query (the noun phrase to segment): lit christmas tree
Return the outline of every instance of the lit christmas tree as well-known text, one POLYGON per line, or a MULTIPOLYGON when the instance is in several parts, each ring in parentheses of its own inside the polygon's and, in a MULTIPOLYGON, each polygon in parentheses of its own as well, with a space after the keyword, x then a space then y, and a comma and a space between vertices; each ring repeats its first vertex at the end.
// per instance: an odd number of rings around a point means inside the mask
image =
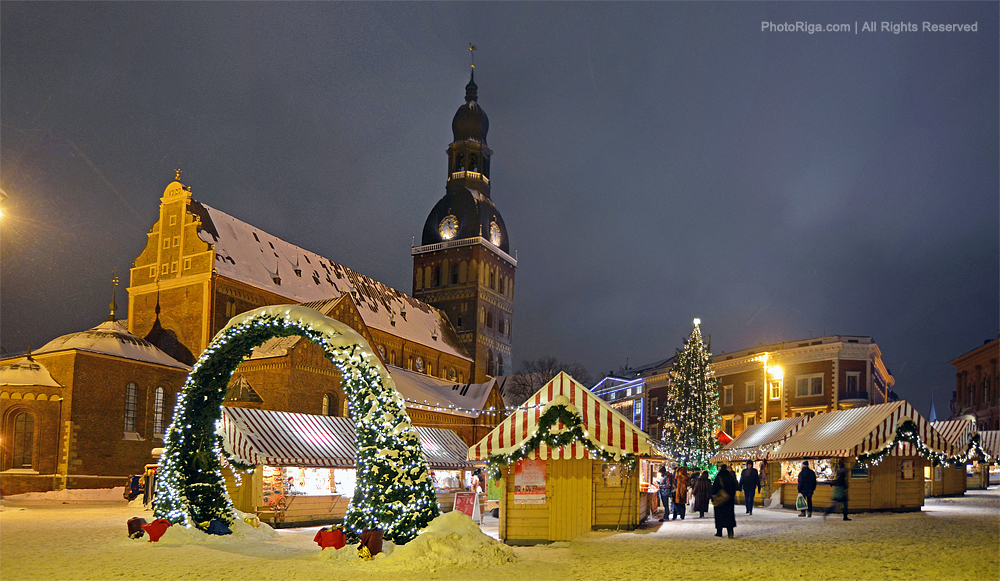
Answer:
POLYGON ((674 457, 679 463, 704 469, 710 467, 709 460, 719 448, 716 433, 720 420, 719 416, 720 408, 718 388, 719 380, 714 375, 710 360, 711 356, 701 334, 699 319, 695 319, 693 332, 685 342, 683 350, 679 350, 670 372, 667 397, 664 406, 664 418, 668 424, 664 438, 674 457))

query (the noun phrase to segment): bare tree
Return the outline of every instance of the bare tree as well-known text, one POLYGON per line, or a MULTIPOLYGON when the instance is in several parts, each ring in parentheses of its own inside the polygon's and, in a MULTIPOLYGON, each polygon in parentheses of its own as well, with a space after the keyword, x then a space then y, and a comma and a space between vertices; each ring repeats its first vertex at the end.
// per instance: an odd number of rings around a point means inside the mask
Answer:
POLYGON ((589 387, 592 381, 589 371, 581 363, 564 363, 553 357, 542 357, 538 359, 523 361, 518 367, 516 374, 508 377, 504 391, 504 398, 507 405, 512 406, 519 406, 560 372, 565 372, 583 385, 589 387))

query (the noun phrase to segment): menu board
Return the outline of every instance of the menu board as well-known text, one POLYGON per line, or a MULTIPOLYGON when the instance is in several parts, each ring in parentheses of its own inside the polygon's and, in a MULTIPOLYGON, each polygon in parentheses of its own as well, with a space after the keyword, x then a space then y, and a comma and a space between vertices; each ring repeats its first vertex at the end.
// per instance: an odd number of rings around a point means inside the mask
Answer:
POLYGON ((546 496, 545 484, 546 470, 546 460, 521 459, 515 466, 514 499, 514 504, 544 504, 546 496))
POLYGON ((454 510, 465 514, 476 521, 480 521, 481 517, 479 507, 478 494, 474 492, 460 492, 455 494, 454 510))

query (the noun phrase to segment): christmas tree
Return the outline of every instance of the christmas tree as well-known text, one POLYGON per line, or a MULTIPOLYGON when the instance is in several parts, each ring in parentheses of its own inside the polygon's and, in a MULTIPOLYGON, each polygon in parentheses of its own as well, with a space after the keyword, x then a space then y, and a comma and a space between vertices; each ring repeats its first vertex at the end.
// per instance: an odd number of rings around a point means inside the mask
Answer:
POLYGON ((678 351, 669 376, 664 416, 667 425, 664 437, 674 457, 679 463, 704 469, 710 467, 709 460, 717 451, 718 445, 716 434, 720 420, 719 415, 720 409, 718 387, 719 381, 714 375, 710 360, 711 356, 701 334, 699 319, 694 319, 694 328, 683 349, 678 351))

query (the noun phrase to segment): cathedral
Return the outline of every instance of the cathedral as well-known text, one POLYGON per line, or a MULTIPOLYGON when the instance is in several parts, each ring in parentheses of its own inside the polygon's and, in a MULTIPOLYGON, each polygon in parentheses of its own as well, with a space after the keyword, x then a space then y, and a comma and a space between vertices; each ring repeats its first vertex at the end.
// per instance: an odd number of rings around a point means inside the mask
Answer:
MULTIPOLYGON (((365 338, 389 370, 415 425, 451 428, 470 446, 504 418, 501 386, 495 378, 510 370, 515 259, 510 256, 506 226, 491 197, 487 115, 479 105, 477 87, 472 77, 452 124, 454 138, 448 149, 446 191, 425 220, 420 246, 413 247, 413 288, 411 296, 334 261, 290 243, 228 213, 198 201, 178 171, 161 196, 157 218, 148 233, 146 245, 131 267, 127 320, 109 319, 114 340, 133 349, 105 346, 89 377, 122 375, 122 381, 73 396, 73 360, 82 361, 75 343, 64 341, 46 351, 68 353, 64 363, 54 361, 51 375, 32 356, 1 361, 3 448, 0 470, 15 470, 33 478, 14 487, 9 472, 3 477, 10 490, 93 486, 74 476, 74 467, 86 466, 89 478, 112 479, 139 472, 162 442, 183 377, 217 332, 236 315, 270 304, 304 304, 351 326, 365 338), (103 427, 96 443, 74 448, 90 431, 83 418, 99 417, 103 427), (90 452, 123 459, 119 464, 89 460, 90 452), (78 402, 101 409, 101 414, 74 413, 78 402), (119 370, 136 364, 152 370, 148 376, 119 370)), ((338 372, 319 347, 297 336, 265 341, 232 374, 226 406, 333 416, 346 416, 346 400, 338 372)), ((79 335, 92 336, 103 328, 96 328, 79 335)))

